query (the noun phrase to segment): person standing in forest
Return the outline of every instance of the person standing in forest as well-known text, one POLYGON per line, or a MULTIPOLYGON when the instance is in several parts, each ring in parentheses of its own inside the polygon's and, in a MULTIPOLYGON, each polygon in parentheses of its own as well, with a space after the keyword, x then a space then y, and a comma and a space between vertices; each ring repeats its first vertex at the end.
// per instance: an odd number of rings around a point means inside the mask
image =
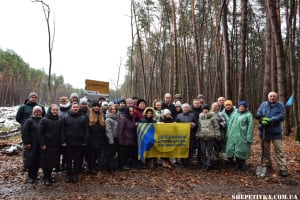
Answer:
POLYGON ((260 122, 259 128, 261 141, 261 143, 264 138, 264 146, 263 153, 265 160, 266 158, 266 163, 267 167, 272 168, 272 163, 270 153, 270 144, 272 140, 274 148, 275 156, 275 160, 280 169, 279 170, 279 175, 284 177, 288 176, 286 160, 285 155, 283 149, 283 145, 282 138, 283 140, 282 127, 281 123, 284 121, 285 115, 285 107, 283 103, 278 100, 278 94, 273 91, 268 94, 268 101, 263 101, 257 111, 257 118, 260 122), (263 139, 263 132, 265 136, 263 139))
POLYGON ((105 122, 103 114, 101 110, 100 105, 97 100, 93 100, 95 101, 92 101, 92 107, 89 112, 88 120, 89 128, 89 137, 87 145, 87 155, 88 169, 89 173, 93 175, 97 175, 98 171, 97 162, 97 158, 99 163, 105 159, 103 159, 105 151, 105 147, 108 145, 107 138, 105 132, 105 122))
POLYGON ((42 118, 39 124, 38 132, 39 134, 39 141, 41 148, 41 168, 43 169, 44 177, 44 185, 48 186, 52 185, 53 181, 52 176, 52 170, 59 165, 60 159, 61 136, 60 122, 58 114, 58 105, 54 104, 53 103, 50 107, 50 108, 45 117, 42 118))
MULTIPOLYGON (((37 103, 38 97, 37 93, 33 92, 31 92, 28 96, 23 105, 20 106, 17 112, 16 117, 16 121, 20 123, 22 127, 27 119, 32 115, 33 108, 37 105, 41 107, 42 111, 42 118, 45 114, 45 108, 41 105, 37 103)), ((23 167, 22 171, 26 171, 28 169, 25 167, 26 157, 26 148, 23 148, 23 167)), ((22 135, 22 130, 21 133, 22 135)))
POLYGON ((106 135, 108 143, 107 150, 107 157, 108 170, 110 173, 114 173, 114 172, 117 168, 117 164, 115 163, 116 159, 115 159, 119 153, 118 133, 118 119, 119 121, 118 114, 118 105, 116 104, 114 104, 110 106, 106 114, 105 125, 106 135))
POLYGON ((166 93, 164 96, 164 100, 162 104, 162 108, 161 108, 162 110, 167 109, 169 109, 171 112, 173 118, 177 117, 176 116, 176 110, 175 106, 172 102, 172 98, 170 93, 166 93))
POLYGON ((74 183, 78 182, 78 176, 80 168, 81 160, 81 156, 83 151, 83 147, 86 146, 88 139, 88 125, 87 118, 81 115, 79 111, 79 106, 77 102, 73 102, 68 116, 62 119, 61 128, 62 133, 61 134, 61 138, 62 146, 66 148, 65 152, 66 160, 66 171, 67 175, 65 181, 67 183, 73 182, 74 183))
POLYGON ((226 148, 225 152, 227 159, 233 163, 233 159, 236 158, 236 169, 243 171, 247 170, 245 162, 249 157, 251 152, 251 144, 252 146, 254 132, 253 117, 248 109, 246 101, 241 101, 238 106, 238 110, 232 117, 228 125, 227 138, 226 148))
POLYGON ((32 184, 36 182, 37 180, 40 161, 40 156, 41 150, 39 142, 38 131, 38 126, 40 121, 42 117, 42 109, 41 107, 36 105, 33 108, 31 117, 30 117, 25 121, 23 126, 22 127, 22 141, 27 152, 25 156, 26 156, 25 162, 25 166, 28 170, 28 182, 32 184))

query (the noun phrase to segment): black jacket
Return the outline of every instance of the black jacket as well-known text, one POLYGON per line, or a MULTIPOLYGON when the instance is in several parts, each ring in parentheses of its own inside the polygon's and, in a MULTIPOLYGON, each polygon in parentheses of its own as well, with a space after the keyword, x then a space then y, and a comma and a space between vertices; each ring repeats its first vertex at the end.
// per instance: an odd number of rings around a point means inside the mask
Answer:
POLYGON ((79 113, 74 113, 70 112, 67 117, 66 117, 62 119, 61 128, 62 133, 61 136, 61 140, 62 144, 66 143, 68 147, 69 146, 80 146, 85 145, 87 144, 89 135, 88 124, 87 118, 79 113))

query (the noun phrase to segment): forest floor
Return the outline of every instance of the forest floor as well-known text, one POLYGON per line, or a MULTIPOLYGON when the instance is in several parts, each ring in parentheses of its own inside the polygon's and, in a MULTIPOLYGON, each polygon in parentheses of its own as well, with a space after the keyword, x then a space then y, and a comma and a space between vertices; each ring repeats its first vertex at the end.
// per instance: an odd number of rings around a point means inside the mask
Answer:
MULTIPOLYGON (((85 173, 79 176, 79 182, 75 184, 68 184, 64 183, 65 174, 62 172, 53 173, 55 182, 49 187, 44 186, 42 180, 42 173, 40 172, 40 181, 35 184, 26 183, 27 174, 21 171, 22 165, 22 154, 11 156, 4 154, 0 154, 0 199, 300 199, 300 143, 294 140, 294 135, 284 136, 284 147, 287 161, 289 176, 285 177, 279 176, 275 161, 273 161, 274 170, 267 170, 266 176, 262 177, 257 176, 255 172, 258 165, 260 165, 260 146, 258 140, 257 131, 254 142, 252 146, 252 153, 250 158, 247 162, 248 170, 245 172, 237 171, 228 165, 221 162, 216 162, 214 168, 207 172, 202 171, 199 167, 189 168, 183 168, 177 165, 171 169, 158 167, 153 169, 146 169, 123 171, 116 171, 113 175, 102 170, 96 177, 85 173), (245 195, 255 195, 253 196, 243 196, 245 195)), ((0 140, 0 144, 16 143, 20 143, 20 137, 13 137, 9 139, 0 140)))

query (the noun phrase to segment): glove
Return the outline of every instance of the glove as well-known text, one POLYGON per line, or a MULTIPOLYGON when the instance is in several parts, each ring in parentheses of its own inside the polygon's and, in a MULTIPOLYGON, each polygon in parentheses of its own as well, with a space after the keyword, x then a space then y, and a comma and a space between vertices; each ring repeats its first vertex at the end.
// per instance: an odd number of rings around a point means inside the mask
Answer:
POLYGON ((270 123, 270 119, 268 117, 264 117, 263 119, 262 117, 261 123, 264 127, 265 126, 269 124, 270 123))

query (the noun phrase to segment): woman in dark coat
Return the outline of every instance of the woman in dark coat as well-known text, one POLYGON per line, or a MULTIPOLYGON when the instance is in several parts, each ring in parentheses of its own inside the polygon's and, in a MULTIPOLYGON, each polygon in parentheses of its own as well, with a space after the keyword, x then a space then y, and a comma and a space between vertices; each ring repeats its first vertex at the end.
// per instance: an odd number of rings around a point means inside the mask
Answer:
POLYGON ((125 170, 127 170, 137 164, 137 137, 136 132, 137 128, 134 121, 133 116, 134 111, 132 107, 126 107, 125 112, 120 119, 118 125, 118 136, 120 148, 120 169, 125 170))
POLYGON ((107 140, 105 132, 105 124, 104 115, 100 108, 100 103, 99 105, 98 101, 93 101, 92 104, 92 108, 90 109, 88 118, 89 120, 89 137, 87 145, 87 156, 88 168, 89 172, 93 175, 96 175, 97 173, 96 160, 101 158, 104 153, 104 148, 107 142, 105 141, 107 140))
POLYGON ((25 166, 28 170, 28 179, 29 183, 35 183, 37 180, 37 176, 39 168, 40 156, 40 147, 38 133, 38 127, 40 120, 42 117, 42 108, 39 106, 35 106, 33 107, 32 116, 28 119, 27 119, 22 127, 22 140, 26 150, 27 150, 25 166))
POLYGON ((59 119, 58 113, 59 109, 57 104, 52 104, 48 112, 45 117, 42 118, 39 125, 39 139, 42 151, 41 152, 41 168, 43 169, 44 177, 44 183, 47 187, 48 186, 52 185, 52 172, 53 168, 57 167, 59 163, 60 156, 61 140, 60 120, 59 119))

